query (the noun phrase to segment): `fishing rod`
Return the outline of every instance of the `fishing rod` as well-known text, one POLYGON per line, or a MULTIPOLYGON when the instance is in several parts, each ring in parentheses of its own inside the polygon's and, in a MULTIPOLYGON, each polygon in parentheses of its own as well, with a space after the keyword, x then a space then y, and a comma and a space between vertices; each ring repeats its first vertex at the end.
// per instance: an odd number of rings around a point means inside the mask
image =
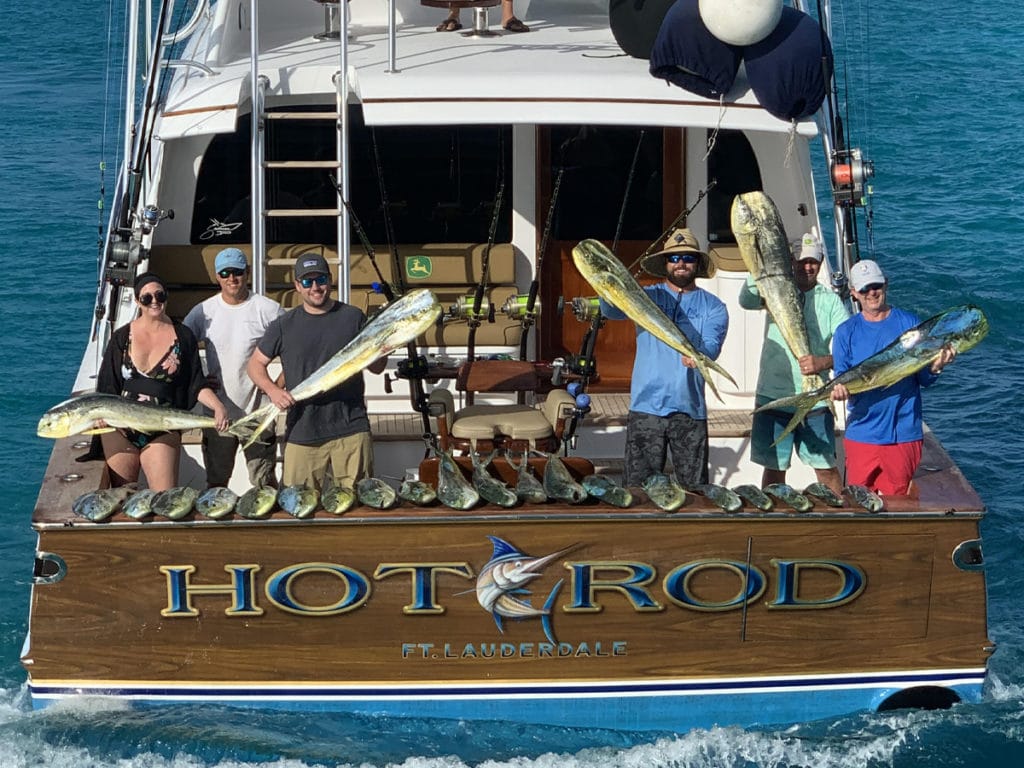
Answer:
MULTIPOLYGON (((469 332, 467 342, 467 362, 473 362, 475 355, 475 338, 478 327, 482 324, 481 315, 481 309, 488 279, 490 254, 496 237, 496 232, 503 202, 505 183, 504 150, 503 134, 499 128, 498 156, 499 155, 497 186, 492 216, 489 228, 488 239, 482 258, 480 279, 474 293, 471 309, 468 313, 469 332)), ((488 300, 489 314, 489 320, 493 322, 493 305, 488 300)))
POLYGON ((527 360, 528 332, 536 321, 537 311, 537 298, 539 291, 539 281, 548 244, 555 209, 564 172, 563 165, 557 174, 548 211, 544 230, 538 252, 534 275, 525 299, 521 295, 510 296, 502 310, 510 319, 521 319, 520 352, 519 356, 521 361, 527 360))
MULTIPOLYGON (((94 315, 93 338, 98 337, 100 321, 105 317, 112 330, 122 288, 133 280, 137 266, 145 257, 142 241, 161 220, 173 217, 173 211, 162 211, 151 205, 146 207, 137 219, 135 212, 141 198, 142 166, 149 151, 151 134, 155 125, 154 98, 160 63, 164 48, 162 34, 170 12, 171 0, 162 0, 154 33, 155 41, 148 70, 143 116, 139 123, 132 126, 131 137, 125 135, 125 143, 132 141, 133 151, 131 158, 125 157, 115 198, 118 202, 113 211, 109 227, 110 232, 102 270, 102 278, 110 285, 107 306, 102 303, 102 282, 99 287, 94 315)), ((128 30, 129 44, 135 40, 136 31, 128 30)), ((131 108, 128 95, 130 89, 126 94, 126 110, 131 108)), ((128 73, 130 79, 135 73, 128 73)))
POLYGON ((637 266, 639 264, 661 244, 672 231, 681 225, 685 225, 689 217, 696 208, 713 188, 717 186, 717 179, 711 179, 703 189, 698 191, 696 199, 693 204, 681 212, 668 226, 657 239, 653 241, 643 253, 628 267, 628 271, 632 273, 637 266))
POLYGON ((375 130, 372 126, 370 134, 381 202, 385 228, 385 232, 392 255, 392 273, 398 288, 398 294, 403 295, 406 291, 406 287, 398 251, 396 238, 393 227, 393 221, 390 215, 390 203, 384 182, 382 165, 380 160, 375 130))
MULTIPOLYGON (((527 357, 528 331, 535 324, 538 311, 537 304, 540 278, 543 274, 543 265, 547 250, 562 181, 566 168, 566 150, 573 142, 578 141, 578 137, 569 137, 562 142, 559 148, 558 173, 554 183, 541 241, 539 246, 533 278, 526 296, 516 295, 509 297, 501 310, 512 320, 520 319, 521 323, 520 350, 520 360, 526 361, 527 357)), ((560 371, 556 371, 552 381, 557 384, 554 379, 560 371)))
MULTIPOLYGON (((430 448, 436 442, 429 420, 429 402, 423 383, 428 371, 428 364, 425 356, 421 355, 415 340, 411 340, 407 345, 407 359, 398 361, 396 368, 396 376, 409 381, 411 407, 421 415, 423 430, 422 437, 427 447, 425 455, 429 454, 430 448)), ((341 189, 334 174, 328 174, 350 216, 350 220, 360 242, 379 280, 373 287, 385 296, 389 303, 395 300, 396 294, 393 286, 383 275, 376 258, 376 253, 350 201, 341 196, 341 189)), ((385 391, 391 395, 390 379, 385 375, 385 391)))

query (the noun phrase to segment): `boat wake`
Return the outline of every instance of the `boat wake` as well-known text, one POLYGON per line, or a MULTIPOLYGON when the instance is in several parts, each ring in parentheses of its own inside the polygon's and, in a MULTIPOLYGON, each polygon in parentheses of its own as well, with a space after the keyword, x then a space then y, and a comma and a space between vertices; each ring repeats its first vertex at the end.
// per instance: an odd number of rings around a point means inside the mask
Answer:
MULTIPOLYGON (((385 717, 249 711, 207 706, 140 708, 93 699, 67 701, 38 712, 30 712, 25 688, 0 690, 0 764, 7 768, 227 768, 505 768, 659 768, 867 768, 899 765, 918 752, 957 749, 971 765, 971 734, 993 722, 1013 722, 1007 713, 995 719, 993 709, 1020 708, 1022 692, 1018 687, 997 685, 993 700, 940 712, 913 710, 881 714, 864 714, 779 729, 714 728, 675 735, 559 728, 506 723, 403 719, 385 717)), ((1019 740, 1020 733, 1005 733, 1007 740, 1019 740)))

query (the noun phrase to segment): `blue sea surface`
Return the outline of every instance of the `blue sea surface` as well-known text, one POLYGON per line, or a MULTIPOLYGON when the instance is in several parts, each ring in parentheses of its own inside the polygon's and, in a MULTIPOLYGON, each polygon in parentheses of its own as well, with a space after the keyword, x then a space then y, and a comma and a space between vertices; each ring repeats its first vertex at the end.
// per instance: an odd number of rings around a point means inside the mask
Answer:
POLYGON ((780 729, 720 728, 676 734, 640 735, 515 726, 503 723, 395 722, 380 718, 300 716, 205 707, 146 711, 82 702, 31 712, 18 659, 24 637, 34 545, 29 519, 52 444, 34 436, 39 414, 69 393, 93 314, 101 199, 109 196, 118 159, 117 79, 109 80, 108 50, 121 50, 108 39, 107 15, 123 13, 123 5, 24 3, 0 0, 0 101, 4 121, 0 139, 0 233, 5 280, 0 281, 0 352, 6 384, 0 391, 0 413, 9 438, 0 445, 0 475, 4 483, 0 553, 0 767, 217 768, 348 766, 575 768, 804 766, 811 767, 1018 766, 1024 763, 1024 583, 1020 489, 1024 471, 1024 434, 1020 389, 1024 352, 1020 251, 1024 236, 1024 71, 1017 54, 1024 27, 1012 3, 968 4, 946 0, 902 0, 896 3, 839 2, 834 18, 844 86, 840 107, 851 139, 876 164, 870 231, 864 236, 865 255, 879 259, 891 277, 891 302, 926 316, 958 303, 976 302, 990 317, 991 334, 978 348, 962 357, 926 395, 926 418, 989 508, 983 525, 991 636, 998 644, 983 702, 942 712, 864 713, 780 729))

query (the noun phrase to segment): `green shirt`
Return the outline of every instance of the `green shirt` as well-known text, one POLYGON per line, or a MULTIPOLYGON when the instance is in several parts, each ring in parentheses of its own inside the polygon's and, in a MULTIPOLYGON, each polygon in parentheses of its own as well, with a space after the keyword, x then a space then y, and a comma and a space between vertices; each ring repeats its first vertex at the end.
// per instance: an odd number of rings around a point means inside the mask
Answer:
MULTIPOLYGON (((766 311, 766 328, 756 393, 759 403, 799 393, 802 389, 803 376, 800 372, 798 363, 785 341, 778 326, 766 311)), ((832 337, 837 327, 850 316, 848 309, 834 292, 817 282, 810 291, 802 292, 804 317, 811 353, 815 356, 829 356, 832 337)), ((754 280, 748 275, 745 285, 741 288, 738 299, 740 306, 746 309, 765 309, 754 280)), ((827 370, 820 373, 826 381, 831 375, 827 370)))

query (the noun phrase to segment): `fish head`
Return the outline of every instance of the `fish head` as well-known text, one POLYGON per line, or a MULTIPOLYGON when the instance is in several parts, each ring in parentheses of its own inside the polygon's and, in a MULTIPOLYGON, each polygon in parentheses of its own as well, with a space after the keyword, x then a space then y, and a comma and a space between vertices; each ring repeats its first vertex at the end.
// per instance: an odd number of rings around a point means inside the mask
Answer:
POLYGON ((959 352, 971 349, 987 335, 989 330, 989 324, 986 316, 978 307, 967 305, 947 311, 933 329, 933 333, 941 335, 959 352))
POLYGON ((751 197, 754 193, 746 193, 735 196, 731 209, 731 226, 733 233, 736 237, 745 236, 750 237, 755 235, 758 223, 751 197))
POLYGON ((69 436, 71 434, 72 422, 71 416, 68 412, 51 410, 47 412, 40 418, 37 428, 37 436, 47 438, 57 439, 69 436))

